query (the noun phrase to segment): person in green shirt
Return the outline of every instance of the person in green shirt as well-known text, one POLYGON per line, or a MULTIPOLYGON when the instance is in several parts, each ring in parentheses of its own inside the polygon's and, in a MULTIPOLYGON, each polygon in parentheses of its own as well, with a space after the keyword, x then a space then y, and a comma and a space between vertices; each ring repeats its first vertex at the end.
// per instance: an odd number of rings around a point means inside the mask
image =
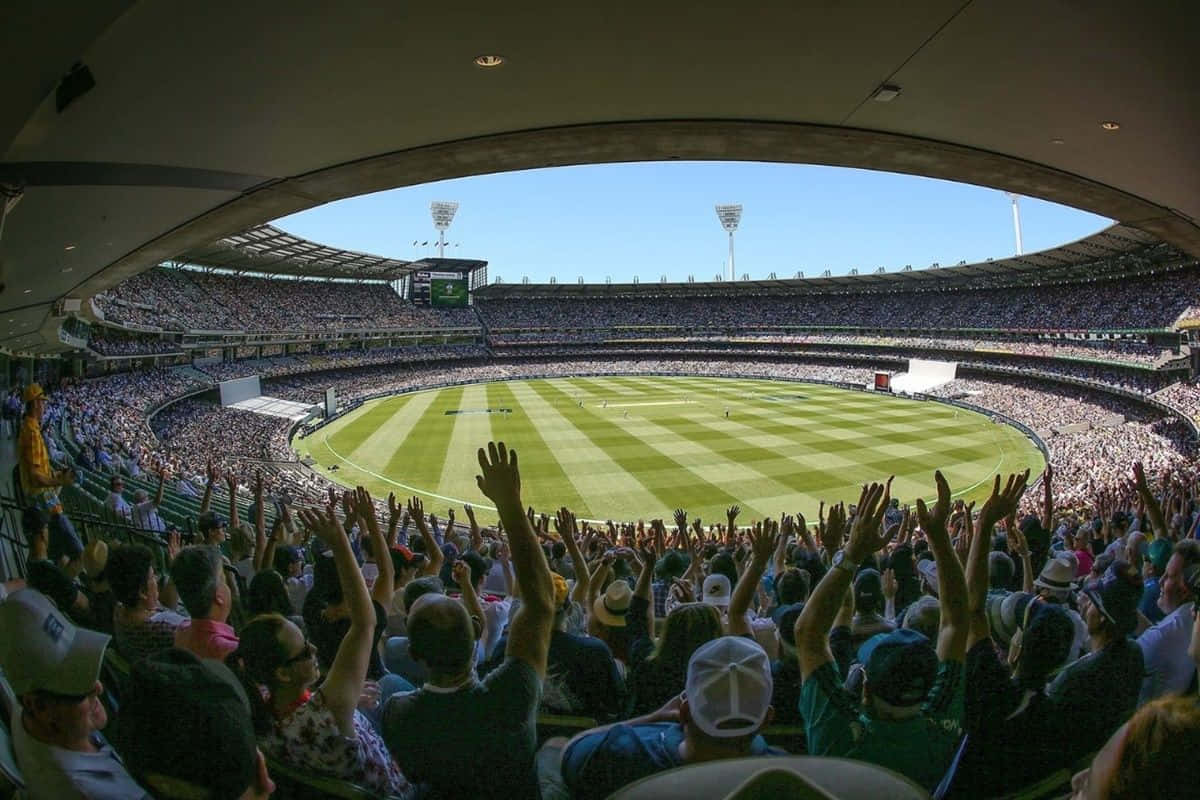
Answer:
MULTIPOLYGON (((940 472, 936 473, 938 500, 931 510, 919 499, 917 514, 937 563, 940 622, 936 648, 920 633, 907 629, 877 635, 864 644, 858 654, 865 667, 861 699, 850 694, 844 687, 829 645, 829 631, 835 623, 847 625, 853 612, 852 596, 847 593, 859 565, 886 545, 897 529, 896 525, 885 536, 881 526, 890 495, 890 482, 864 487, 848 539, 797 620, 794 633, 803 681, 800 698, 800 712, 805 721, 809 754, 855 758, 888 767, 932 791, 951 762, 963 733, 964 694, 963 665, 969 626, 966 581, 946 528, 950 510, 950 488, 940 472)), ((831 536, 841 542, 846 525, 846 512, 840 504, 830 511, 831 536)))

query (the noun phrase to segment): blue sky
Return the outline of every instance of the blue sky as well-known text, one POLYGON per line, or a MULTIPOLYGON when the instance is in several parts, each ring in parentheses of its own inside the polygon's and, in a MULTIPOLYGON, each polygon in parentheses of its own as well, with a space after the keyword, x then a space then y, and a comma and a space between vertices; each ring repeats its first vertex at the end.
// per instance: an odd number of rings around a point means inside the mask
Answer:
MULTIPOLYGON (((658 281, 664 273, 669 281, 712 280, 727 259, 727 238, 713 210, 717 203, 740 203, 745 208, 735 242, 735 273, 763 280, 773 271, 782 279, 802 270, 811 278, 829 268, 835 275, 886 268, 945 266, 1013 255, 1015 246, 1009 197, 997 190, 913 176, 833 167, 735 162, 670 162, 548 168, 451 180, 351 198, 280 219, 274 224, 294 234, 334 246, 404 259, 436 254, 433 246, 413 248, 413 240, 437 242, 428 207, 434 199, 461 203, 447 235, 447 256, 487 259, 490 279, 573 282, 581 276, 588 282, 658 281)), ((1111 223, 1103 217, 1023 196, 1020 205, 1025 253, 1055 246, 1089 235, 1111 223)))

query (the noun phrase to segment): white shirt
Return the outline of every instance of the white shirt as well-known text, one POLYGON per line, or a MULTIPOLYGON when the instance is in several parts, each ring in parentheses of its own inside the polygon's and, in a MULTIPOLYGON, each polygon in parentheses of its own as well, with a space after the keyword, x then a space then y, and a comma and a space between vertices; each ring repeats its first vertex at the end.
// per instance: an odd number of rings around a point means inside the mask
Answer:
POLYGON ((12 729, 13 749, 26 783, 26 788, 22 796, 28 800, 59 800, 63 798, 87 798, 91 800, 151 800, 150 795, 131 778, 115 751, 101 739, 98 753, 77 752, 46 744, 27 734, 19 709, 14 715, 12 729))
POLYGON ((1158 623, 1145 631, 1137 640, 1142 650, 1147 676, 1143 682, 1139 706, 1165 694, 1177 694, 1185 692, 1191 682, 1197 668, 1188 653, 1193 623, 1192 611, 1193 603, 1189 602, 1182 605, 1158 623))
POLYGON ((129 520, 132 515, 132 507, 120 493, 110 491, 105 501, 105 506, 115 514, 129 520))
POLYGON ((165 523, 159 515, 157 511, 157 507, 152 500, 147 500, 137 504, 133 508, 133 517, 135 524, 144 529, 160 532, 165 532, 166 528, 165 523))

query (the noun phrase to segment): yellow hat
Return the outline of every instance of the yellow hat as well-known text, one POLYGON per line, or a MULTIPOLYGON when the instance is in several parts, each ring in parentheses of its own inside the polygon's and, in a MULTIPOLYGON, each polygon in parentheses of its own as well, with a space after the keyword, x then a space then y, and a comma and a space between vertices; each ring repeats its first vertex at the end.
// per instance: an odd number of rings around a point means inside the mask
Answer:
POLYGON ((554 587, 555 607, 560 608, 565 604, 568 593, 568 587, 567 582, 561 575, 552 572, 552 579, 554 587))
POLYGON ((85 548, 83 554, 83 561, 84 569, 90 578, 95 578, 101 574, 106 567, 109 553, 107 545, 104 541, 98 538, 93 538, 85 548))
POLYGON ((26 387, 23 394, 24 402, 30 402, 39 397, 44 397, 44 392, 39 383, 32 383, 26 387))

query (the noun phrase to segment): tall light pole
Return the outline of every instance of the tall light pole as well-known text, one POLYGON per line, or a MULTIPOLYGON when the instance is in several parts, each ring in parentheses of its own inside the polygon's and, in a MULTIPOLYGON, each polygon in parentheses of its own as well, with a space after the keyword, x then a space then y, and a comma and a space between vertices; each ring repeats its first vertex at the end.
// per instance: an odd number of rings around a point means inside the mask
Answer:
POLYGON ((729 255, 727 271, 729 281, 733 281, 735 276, 734 257, 734 235, 739 225, 742 212, 742 204, 734 205, 716 205, 715 210, 723 228, 728 233, 729 243, 729 255))
POLYGON ((1006 191, 1011 200, 1016 247, 1016 255, 1023 255, 1023 249, 1021 227, 1018 200, 1018 194, 1006 191))
POLYGON ((438 245, 438 258, 444 258, 444 234, 450 225, 459 206, 458 202, 434 201, 431 205, 431 215, 439 236, 438 245))

